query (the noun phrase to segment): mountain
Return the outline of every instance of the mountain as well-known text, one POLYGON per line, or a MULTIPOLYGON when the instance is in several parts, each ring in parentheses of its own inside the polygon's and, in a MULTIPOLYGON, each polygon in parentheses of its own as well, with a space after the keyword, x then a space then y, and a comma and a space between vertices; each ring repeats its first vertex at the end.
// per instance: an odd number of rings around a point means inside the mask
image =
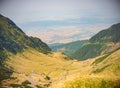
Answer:
MULTIPOLYGON (((111 44, 116 47, 114 49, 109 50, 111 51, 105 54, 104 54, 92 59, 89 59, 82 61, 70 59, 69 57, 64 54, 60 52, 52 52, 48 46, 39 39, 38 38, 30 37, 28 36, 9 19, 1 15, 0 16, 0 62, 1 60, 0 69, 0 88, 92 88, 120 88, 120 75, 119 77, 120 71, 120 57, 119 52, 120 54, 120 48, 117 48, 116 45, 111 44)), ((91 47, 95 47, 96 51, 100 49, 101 48, 105 48, 107 47, 103 47, 102 43, 95 43, 87 42, 83 44, 81 48, 88 45, 88 49, 94 50, 92 49, 94 48, 89 48, 89 44, 91 47), (93 44, 99 44, 97 45, 91 45, 93 44)), ((104 44, 111 46, 109 43, 103 43, 104 44)), ((55 45, 59 45, 61 44, 57 44, 55 45)), ((118 43, 113 43, 116 44, 118 43)))
POLYGON ((116 24, 113 25, 109 28, 101 31, 95 35, 90 39, 90 42, 95 43, 97 42, 102 43, 100 42, 105 43, 110 42, 115 43, 120 42, 120 23, 116 24))
POLYGON ((48 45, 43 42, 39 39, 35 37, 30 37, 25 34, 15 23, 8 18, 1 15, 0 16, 0 88, 12 88, 35 88, 48 87, 51 83, 51 76, 53 80, 56 76, 57 79, 61 73, 62 75, 66 70, 67 69, 64 69, 65 64, 68 69, 72 69, 73 68, 69 68, 69 64, 71 64, 71 61, 69 61, 69 57, 65 55, 62 53, 52 53, 50 47, 49 49, 48 45), (35 83, 33 82, 35 77, 35 83))
POLYGON ((32 48, 36 50, 41 52, 42 53, 46 53, 46 54, 52 51, 51 50, 47 45, 48 44, 46 44, 39 39, 34 37, 30 37, 25 34, 15 23, 8 18, 1 15, 0 16, 0 70, 3 70, 1 71, 0 72, 0 77, 1 75, 0 80, 4 79, 2 77, 6 78, 10 75, 6 74, 7 73, 11 74, 12 72, 12 71, 8 69, 4 66, 4 62, 6 59, 7 58, 8 58, 11 53, 14 54, 18 54, 16 53, 22 52, 27 49, 32 48))
POLYGON ((83 46, 81 45, 83 45, 87 42, 89 41, 87 40, 78 40, 80 41, 69 42, 71 43, 59 44, 61 43, 55 44, 49 44, 49 47, 53 50, 51 51, 58 52, 62 52, 69 56, 70 56, 81 47, 83 46), (79 48, 78 49, 78 47, 79 47, 79 48))
POLYGON ((0 15, 0 49, 1 55, 5 55, 0 57, 1 58, 3 58, 7 56, 2 53, 6 52, 10 52, 16 54, 18 52, 20 52, 24 50, 25 49, 30 48, 28 47, 33 48, 43 53, 47 53, 51 51, 51 49, 47 46, 48 45, 44 43, 39 39, 34 37, 30 37, 25 34, 18 26, 17 28, 17 25, 8 18, 4 17, 5 16, 0 15))
POLYGON ((77 59, 80 60, 84 60, 89 58, 93 58, 100 55, 110 52, 115 49, 119 47, 120 47, 120 23, 116 24, 113 25, 107 29, 101 31, 89 39, 89 43, 84 44, 84 46, 80 47, 79 50, 76 51, 72 56, 72 57, 77 59))
POLYGON ((69 81, 68 81, 64 84, 64 88, 120 88, 120 76, 119 78, 120 70, 120 57, 119 52, 120 54, 120 48, 118 48, 113 51, 107 54, 103 55, 100 56, 95 58, 82 61, 80 61, 81 66, 79 68, 80 72, 79 70, 80 75, 69 81))

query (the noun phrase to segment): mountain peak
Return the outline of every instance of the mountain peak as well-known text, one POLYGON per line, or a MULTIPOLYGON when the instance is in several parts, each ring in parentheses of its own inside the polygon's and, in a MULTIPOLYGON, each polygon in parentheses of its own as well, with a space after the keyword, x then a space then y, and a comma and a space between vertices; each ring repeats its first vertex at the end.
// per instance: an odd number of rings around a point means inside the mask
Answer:
POLYGON ((10 26, 11 27, 18 30, 23 33, 24 33, 15 23, 8 18, 3 16, 3 15, 0 14, 0 19, 1 23, 0 21, 1 25, 0 23, 1 26, 5 25, 3 26, 7 25, 6 26, 8 25, 9 28, 8 29, 9 31, 10 26))

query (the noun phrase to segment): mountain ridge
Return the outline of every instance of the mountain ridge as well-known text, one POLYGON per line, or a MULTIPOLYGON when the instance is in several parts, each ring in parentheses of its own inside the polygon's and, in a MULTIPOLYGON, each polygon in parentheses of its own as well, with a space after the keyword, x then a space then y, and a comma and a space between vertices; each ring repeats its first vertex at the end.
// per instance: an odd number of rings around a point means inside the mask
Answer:
POLYGON ((90 39, 91 44, 92 43, 97 42, 101 43, 114 42, 112 43, 120 42, 120 23, 118 23, 113 25, 107 29, 105 29, 101 31, 92 37, 90 39))
POLYGON ((110 27, 107 29, 103 30, 99 32, 95 35, 89 39, 89 43, 86 44, 80 48, 76 52, 72 54, 72 57, 77 59, 80 60, 85 60, 89 58, 93 58, 100 55, 111 52, 113 50, 119 47, 120 47, 120 23, 116 24, 115 24, 110 27))
POLYGON ((0 15, 0 32, 1 30, 0 35, 0 49, 2 50, 4 49, 11 52, 15 54, 16 53, 22 51, 22 50, 28 48, 26 47, 30 47, 35 48, 35 49, 41 51, 39 52, 47 53, 51 51, 51 49, 47 46, 48 45, 44 43, 39 39, 35 37, 30 37, 25 34, 15 23, 8 18, 4 17, 5 16, 0 15))
POLYGON ((20 53, 27 49, 32 48, 42 53, 45 53, 46 54, 51 52, 51 49, 47 46, 48 45, 44 43, 39 39, 34 37, 30 37, 25 34, 15 23, 8 18, 1 15, 0 16, 0 81, 4 79, 9 78, 9 77, 13 72, 13 70, 9 69, 6 67, 4 62, 8 59, 11 54, 11 53, 17 55, 15 54, 20 53))

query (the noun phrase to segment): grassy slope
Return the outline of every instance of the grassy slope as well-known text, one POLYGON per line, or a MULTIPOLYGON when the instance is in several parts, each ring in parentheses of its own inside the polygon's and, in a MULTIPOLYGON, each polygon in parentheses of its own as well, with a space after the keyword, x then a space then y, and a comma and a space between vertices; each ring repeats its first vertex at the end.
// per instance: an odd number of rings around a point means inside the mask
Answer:
MULTIPOLYGON (((113 52, 107 57, 103 60, 98 63, 98 62, 95 64, 96 61, 105 56, 101 56, 94 59, 89 59, 84 61, 68 60, 63 59, 67 57, 61 53, 54 53, 46 55, 39 52, 35 50, 31 49, 28 50, 23 52, 24 53, 19 53, 16 55, 11 55, 7 61, 6 62, 7 66, 13 69, 14 71, 13 75, 12 75, 10 80, 6 80, 2 82, 4 85, 15 84, 22 84, 27 80, 31 83, 30 86, 34 88, 36 84, 37 85, 45 87, 51 86, 49 87, 52 88, 109 88, 110 86, 114 86, 119 85, 117 83, 120 78, 119 76, 120 72, 120 54, 119 56, 120 50, 113 52)), ((118 88, 120 87, 115 87, 118 88)))
POLYGON ((99 58, 94 61, 91 65, 94 67, 95 67, 93 72, 95 73, 99 73, 97 74, 101 73, 104 74, 102 73, 107 74, 108 72, 110 76, 110 74, 113 75, 119 76, 120 72, 120 49, 119 48, 114 51, 99 58))
MULTIPOLYGON (((105 56, 103 56, 99 57, 93 60, 82 61, 84 62, 82 63, 86 62, 88 62, 88 65, 82 68, 81 69, 81 70, 86 69, 85 73, 84 74, 80 73, 78 78, 77 76, 74 80, 70 81, 67 81, 64 86, 64 88, 119 88, 120 86, 120 76, 119 78, 120 70, 120 49, 112 53, 107 57, 103 58, 105 59, 96 63, 96 61, 97 61, 102 58, 105 56)), ((80 65, 83 66, 82 64, 80 65)))
POLYGON ((33 49, 30 49, 23 52, 24 53, 19 53, 15 55, 11 54, 11 55, 5 62, 8 67, 14 70, 14 72, 12 76, 10 77, 15 78, 17 77, 18 78, 11 81, 3 81, 4 86, 5 85, 9 85, 12 81, 12 84, 20 84, 25 81, 27 80, 32 83, 31 86, 37 85, 39 84, 41 86, 48 85, 44 83, 48 82, 46 83, 50 84, 50 82, 58 81, 59 79, 63 79, 65 74, 67 75, 67 71, 69 71, 70 69, 71 72, 77 69, 78 65, 77 64, 73 65, 73 62, 75 61, 69 60, 64 60, 67 59, 67 56, 66 56, 61 53, 54 53, 46 55, 39 52, 33 49), (49 77, 50 79, 51 80, 47 80, 46 77, 49 77), (33 81, 34 79, 34 83, 33 81))

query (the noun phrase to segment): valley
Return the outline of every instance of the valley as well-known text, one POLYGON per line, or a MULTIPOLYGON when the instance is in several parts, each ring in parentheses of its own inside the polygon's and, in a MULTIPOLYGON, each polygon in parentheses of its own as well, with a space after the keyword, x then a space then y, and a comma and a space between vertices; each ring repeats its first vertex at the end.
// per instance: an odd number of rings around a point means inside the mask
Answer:
MULTIPOLYGON (((120 72, 120 65, 119 67, 120 61, 119 57, 120 59, 119 52, 120 54, 120 49, 119 49, 112 53, 107 57, 103 56, 97 57, 93 59, 89 59, 84 61, 80 61, 74 60, 65 59, 66 57, 66 56, 60 53, 53 53, 46 55, 39 52, 35 50, 31 49, 29 50, 22 52, 24 53, 19 53, 16 55, 11 55, 8 60, 5 61, 6 65, 13 69, 14 72, 13 73, 9 79, 7 80, 2 81, 2 84, 8 86, 15 86, 19 87, 23 85, 21 83, 26 81, 30 82, 30 84, 26 86, 29 86, 35 88, 43 87, 48 88, 46 87, 55 88, 81 88, 83 87, 88 88, 94 84, 95 83, 97 84, 92 87, 93 88, 107 88, 113 86, 119 86, 119 82, 120 78, 119 76, 120 72), (104 60, 100 61, 101 57, 102 58, 105 57, 104 60), (101 82, 103 82, 106 84, 101 84, 101 82), (106 86, 104 87, 99 87, 101 86, 106 86), (79 84, 80 82, 81 84, 81 85, 79 84), (85 81, 85 85, 84 83, 85 81)), ((28 87, 23 86, 26 88, 28 87)))
POLYGON ((101 31, 88 40, 85 40, 73 42, 65 44, 58 44, 57 47, 54 43, 51 49, 50 49, 48 45, 38 38, 29 36, 24 33, 17 25, 8 18, 1 15, 0 16, 0 88, 119 88, 120 86, 120 32, 120 23, 113 25, 109 28, 105 30, 101 31), (66 50, 61 51, 61 48, 63 48, 66 50), (55 51, 53 49, 54 47, 55 51))

